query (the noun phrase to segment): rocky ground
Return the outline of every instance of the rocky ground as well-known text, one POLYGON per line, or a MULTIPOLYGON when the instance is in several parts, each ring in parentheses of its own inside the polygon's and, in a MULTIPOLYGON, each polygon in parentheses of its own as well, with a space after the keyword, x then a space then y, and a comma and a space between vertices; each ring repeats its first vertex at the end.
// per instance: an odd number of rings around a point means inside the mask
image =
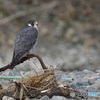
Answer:
MULTIPOLYGON (((99 99, 94 99, 96 100, 100 100, 100 70, 96 70, 96 72, 94 72, 86 69, 82 71, 73 70, 75 71, 70 71, 62 72, 64 71, 55 70, 56 78, 57 83, 61 85, 61 84, 65 85, 69 85, 73 87, 71 88, 78 90, 85 95, 91 96, 97 96, 98 98, 99 99), (97 94, 93 94, 93 93, 99 93, 97 94), (92 93, 92 94, 93 95, 88 94, 91 93, 92 93)), ((66 100, 86 100, 88 99, 82 98, 77 98, 77 95, 79 94, 77 94, 73 93, 69 95, 72 95, 72 98, 67 98, 60 96, 53 96, 51 99, 47 96, 43 96, 42 98, 38 99, 34 98, 36 99, 32 99, 33 100, 63 100, 61 99, 66 100)), ((10 98, 6 99, 7 97, 5 97, 4 96, 3 100, 13 100, 15 99, 10 98)), ((30 75, 30 72, 26 72, 28 73, 22 72, 26 74, 24 75, 30 75)), ((92 99, 94 100, 93 98, 94 97, 89 97, 88 100, 91 99, 92 100, 92 99)), ((4 82, 2 79, 2 83, 4 82)), ((26 99, 26 100, 30 100, 30 99, 26 99)), ((8 74, 11 75, 11 73, 8 74)), ((2 85, 4 85, 3 83, 2 85)), ((32 74, 32 71, 31 72, 32 74)))

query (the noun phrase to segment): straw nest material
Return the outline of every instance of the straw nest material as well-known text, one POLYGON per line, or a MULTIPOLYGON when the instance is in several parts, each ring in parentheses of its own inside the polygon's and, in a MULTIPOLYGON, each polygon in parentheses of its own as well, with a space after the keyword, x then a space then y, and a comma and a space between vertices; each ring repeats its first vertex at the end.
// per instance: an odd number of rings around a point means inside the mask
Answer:
POLYGON ((57 84, 55 80, 55 76, 56 77, 53 69, 49 69, 51 70, 45 71, 46 72, 39 75, 34 75, 36 76, 32 75, 34 76, 30 76, 27 78, 22 78, 20 81, 20 83, 24 84, 27 89, 28 87, 28 90, 36 89, 41 90, 50 88, 49 89, 52 87, 57 86, 57 84))

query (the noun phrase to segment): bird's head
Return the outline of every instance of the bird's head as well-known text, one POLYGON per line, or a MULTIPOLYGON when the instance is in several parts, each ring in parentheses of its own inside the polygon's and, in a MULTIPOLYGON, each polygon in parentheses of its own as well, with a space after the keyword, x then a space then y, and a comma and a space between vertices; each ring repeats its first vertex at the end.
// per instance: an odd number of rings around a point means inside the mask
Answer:
POLYGON ((37 21, 33 20, 28 21, 28 24, 27 24, 29 27, 33 27, 32 26, 37 29, 38 25, 37 21))

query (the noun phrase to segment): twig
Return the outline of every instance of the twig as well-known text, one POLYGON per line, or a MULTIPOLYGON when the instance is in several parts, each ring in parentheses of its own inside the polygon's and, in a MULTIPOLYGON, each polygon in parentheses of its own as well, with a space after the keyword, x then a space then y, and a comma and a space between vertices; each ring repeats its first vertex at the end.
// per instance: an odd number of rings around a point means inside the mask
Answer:
POLYGON ((29 89, 37 90, 41 90, 38 88, 29 86, 25 86, 29 89))
POLYGON ((41 88, 44 89, 56 80, 55 79, 54 77, 51 81, 52 82, 50 82, 45 86, 41 88))
POLYGON ((25 10, 26 11, 21 11, 12 15, 9 16, 0 20, 0 24, 5 24, 13 20, 26 15, 29 14, 36 12, 42 11, 45 10, 51 9, 55 7, 57 3, 56 2, 52 2, 47 4, 46 4, 39 6, 41 7, 36 7, 28 9, 27 11, 25 10))
POLYGON ((34 64, 38 69, 39 71, 40 69, 35 62, 33 62, 34 64))
POLYGON ((24 93, 24 89, 23 84, 21 84, 20 93, 20 100, 22 100, 24 93))
MULTIPOLYGON (((41 57, 37 55, 33 54, 29 54, 29 55, 26 56, 28 57, 24 57, 15 65, 20 65, 18 64, 22 63, 27 60, 31 58, 36 57, 39 61, 43 69, 47 69, 41 57)), ((10 67, 10 64, 9 64, 5 66, 1 68, 0 67, 0 72, 4 71, 10 67)))

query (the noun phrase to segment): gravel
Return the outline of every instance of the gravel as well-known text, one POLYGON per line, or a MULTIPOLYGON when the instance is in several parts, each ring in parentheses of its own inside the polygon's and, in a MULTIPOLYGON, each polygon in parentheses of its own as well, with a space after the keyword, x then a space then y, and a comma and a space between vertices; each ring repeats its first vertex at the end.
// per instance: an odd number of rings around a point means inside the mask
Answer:
MULTIPOLYGON (((71 85, 73 89, 75 89, 83 93, 87 93, 88 95, 88 92, 99 92, 100 94, 100 74, 98 74, 98 71, 92 72, 94 71, 86 70, 86 69, 82 71, 76 71, 78 70, 73 71, 69 71, 65 72, 61 71, 55 71, 56 76, 56 80, 58 84, 71 85), (70 79, 72 78, 73 80, 70 79)), ((74 98, 76 99, 72 98, 68 98, 70 99, 60 96, 54 96, 51 98, 50 98, 47 96, 43 96, 43 97, 39 99, 35 98, 31 100, 78 100, 78 99, 82 100, 82 98, 74 98)), ((6 97, 5 97, 1 100, 15 100, 11 98, 9 97, 10 98, 6 97), (4 99, 7 98, 9 99, 4 99)), ((31 74, 33 72, 31 71, 30 73, 28 72, 25 73, 25 75, 31 74)), ((29 100, 31 99, 27 99, 25 100, 29 100)), ((83 100, 85 100, 84 98, 83 100)))

